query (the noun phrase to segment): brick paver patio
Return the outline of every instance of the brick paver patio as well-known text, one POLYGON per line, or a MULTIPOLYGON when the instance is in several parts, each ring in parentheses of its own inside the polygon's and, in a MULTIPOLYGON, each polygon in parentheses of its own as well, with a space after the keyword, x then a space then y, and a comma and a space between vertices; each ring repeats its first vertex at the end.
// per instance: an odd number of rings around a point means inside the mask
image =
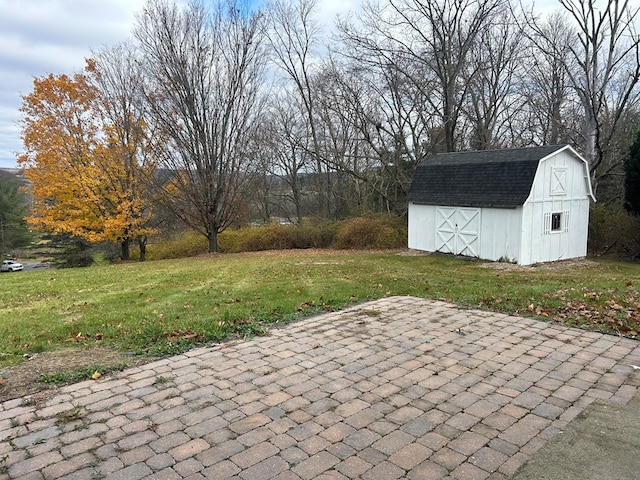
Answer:
POLYGON ((88 381, 60 389, 42 405, 31 405, 28 398, 0 403, 0 479, 229 479, 459 479, 506 479, 596 398, 626 403, 640 387, 640 351, 640 342, 502 314, 460 309, 447 303, 410 297, 393 297, 306 319, 271 331, 271 335, 192 351, 94 381, 88 381))

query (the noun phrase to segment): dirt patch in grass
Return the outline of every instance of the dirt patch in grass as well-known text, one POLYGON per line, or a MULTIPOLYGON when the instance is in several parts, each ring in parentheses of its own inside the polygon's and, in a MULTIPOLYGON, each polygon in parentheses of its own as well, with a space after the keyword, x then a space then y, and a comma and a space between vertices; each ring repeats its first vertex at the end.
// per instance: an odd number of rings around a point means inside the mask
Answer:
POLYGON ((42 401, 55 392, 56 387, 42 381, 43 376, 49 376, 70 373, 83 369, 90 365, 111 366, 124 366, 131 367, 140 365, 155 360, 151 357, 137 356, 101 347, 97 348, 73 349, 69 348, 55 351, 39 353, 19 364, 6 367, 0 369, 0 402, 31 395, 34 402, 42 401))
POLYGON ((305 257, 310 256, 327 256, 325 255, 336 256, 340 255, 349 256, 356 254, 375 254, 396 253, 400 255, 405 255, 412 254, 416 255, 429 254, 429 252, 422 252, 417 250, 401 249, 394 248, 388 249, 333 249, 309 248, 307 249, 290 249, 268 250, 254 251, 235 253, 224 254, 216 253, 208 253, 197 255, 195 258, 217 257, 221 255, 228 256, 240 256, 247 257, 251 256, 262 257, 280 257, 284 258, 293 257, 300 257, 303 253, 305 257))
POLYGON ((599 264, 593 261, 585 259, 575 259, 552 262, 542 263, 531 265, 521 265, 505 262, 482 263, 480 267, 502 271, 519 272, 524 272, 529 271, 533 272, 538 271, 558 271, 575 269, 580 268, 594 268, 599 266, 599 264))

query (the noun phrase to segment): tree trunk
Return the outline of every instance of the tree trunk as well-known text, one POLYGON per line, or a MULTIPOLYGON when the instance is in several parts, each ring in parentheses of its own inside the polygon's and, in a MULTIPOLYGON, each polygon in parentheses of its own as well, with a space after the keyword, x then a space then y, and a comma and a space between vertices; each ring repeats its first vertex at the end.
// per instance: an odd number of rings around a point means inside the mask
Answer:
POLYGON ((131 240, 127 239, 121 242, 121 260, 126 261, 130 259, 130 241, 131 240))
POLYGON ((450 109, 445 106, 445 120, 443 126, 445 133, 445 140, 447 152, 455 152, 456 147, 455 144, 455 129, 456 125, 452 117, 452 113, 447 111, 450 109))
POLYGON ((296 218, 296 223, 300 225, 302 217, 302 212, 301 195, 296 176, 292 176, 292 184, 291 186, 296 218))
POLYGON ((148 237, 144 236, 138 238, 139 252, 139 261, 141 262, 145 261, 146 257, 146 252, 147 238, 148 237))
POLYGON ((208 238, 208 252, 211 253, 218 253, 218 235, 217 231, 214 231, 209 233, 208 238))
POLYGON ((584 151, 585 159, 589 162, 590 171, 593 177, 596 169, 599 165, 599 160, 597 157, 596 144, 598 133, 598 126, 596 117, 589 105, 586 105, 585 110, 585 146, 584 151))

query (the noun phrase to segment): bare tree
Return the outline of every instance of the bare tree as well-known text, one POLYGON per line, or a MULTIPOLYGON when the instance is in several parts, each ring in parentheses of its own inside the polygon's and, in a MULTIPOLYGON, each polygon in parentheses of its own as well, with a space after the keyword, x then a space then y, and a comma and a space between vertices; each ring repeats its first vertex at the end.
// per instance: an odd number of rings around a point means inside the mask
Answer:
POLYGON ((274 96, 266 127, 268 134, 265 139, 271 160, 271 164, 268 172, 278 178, 286 188, 280 188, 276 193, 281 214, 294 222, 299 223, 305 212, 303 205, 302 175, 312 171, 313 158, 310 152, 314 151, 310 129, 304 107, 301 106, 299 96, 286 90, 274 96))
POLYGON ((407 32, 407 39, 403 36, 395 39, 404 54, 416 63, 423 64, 434 75, 438 95, 430 97, 435 111, 440 113, 445 136, 446 151, 453 151, 457 150, 456 135, 459 120, 467 92, 467 81, 464 77, 464 71, 470 59, 470 55, 480 36, 492 19, 493 14, 504 0, 442 0, 425 2, 420 0, 390 0, 389 4, 395 14, 390 21, 394 22, 394 28, 407 32))
POLYGON ((217 3, 211 10, 203 3, 193 2, 183 7, 160 0, 151 0, 138 20, 135 35, 143 52, 148 83, 146 95, 151 119, 160 129, 168 140, 168 148, 160 152, 163 165, 173 173, 170 188, 165 190, 173 201, 176 212, 184 222, 207 237, 210 252, 217 252, 217 236, 237 218, 243 205, 247 182, 252 174, 251 161, 251 143, 258 123, 265 58, 261 15, 242 12, 232 1, 217 3))
POLYGON ((471 125, 470 140, 470 148, 477 150, 495 148, 510 143, 505 127, 520 107, 521 99, 514 91, 519 74, 523 68, 525 37, 509 5, 505 4, 492 14, 492 21, 481 28, 477 41, 472 44, 468 62, 463 74, 467 84, 468 92, 464 113, 471 125))
POLYGON ((357 178, 360 174, 369 189, 369 197, 378 199, 375 209, 402 212, 403 198, 409 186, 416 165, 430 152, 446 150, 441 118, 433 104, 434 98, 439 98, 439 92, 433 72, 422 62, 407 54, 397 39, 405 38, 404 30, 397 31, 389 17, 389 8, 374 4, 368 4, 359 15, 358 22, 341 21, 338 25, 343 47, 336 56, 343 59, 334 78, 343 100, 335 107, 350 115, 358 136, 367 147, 360 146, 360 162, 364 165, 359 174, 355 171, 349 172, 357 178))
MULTIPOLYGON (((566 72, 581 103, 584 116, 584 125, 582 142, 584 154, 589 163, 595 191, 600 178, 605 177, 621 165, 622 158, 615 159, 609 158, 609 146, 628 108, 635 107, 640 99, 638 84, 640 80, 640 37, 636 29, 640 8, 630 4, 628 0, 612 0, 604 3, 593 0, 558 0, 575 25, 577 36, 577 43, 563 43, 545 42, 557 58, 569 61, 565 64, 566 72)), ((545 30, 532 21, 537 35, 547 39, 545 30)))
POLYGON ((325 65, 320 75, 316 77, 320 116, 322 120, 324 157, 348 184, 342 186, 340 190, 345 201, 350 204, 349 209, 360 212, 370 210, 401 212, 404 194, 408 188, 416 164, 424 149, 422 141, 426 134, 422 115, 424 102, 420 101, 419 92, 410 91, 411 84, 394 69, 386 70, 364 66, 349 60, 341 63, 334 59, 325 65))
POLYGON ((291 82, 298 96, 305 115, 311 141, 309 153, 314 160, 317 176, 320 181, 318 190, 320 210, 323 216, 329 216, 331 212, 331 173, 324 168, 325 164, 320 154, 320 141, 317 123, 315 98, 311 79, 318 60, 316 49, 320 40, 320 26, 314 16, 318 0, 273 0, 267 7, 269 30, 268 36, 273 60, 291 82))
POLYGON ((362 152, 363 143, 356 129, 355 123, 354 110, 351 103, 353 90, 344 88, 345 84, 342 80, 342 73, 334 62, 329 60, 313 78, 317 109, 318 125, 321 140, 320 145, 322 158, 334 173, 335 192, 335 210, 338 216, 347 216, 355 211, 362 213, 365 204, 363 187, 363 181, 369 173, 362 152))
POLYGON ((533 30, 526 47, 530 60, 526 64, 526 69, 522 77, 522 92, 530 118, 527 124, 532 136, 532 142, 538 144, 582 143, 575 136, 572 122, 576 119, 577 100, 567 71, 575 70, 569 46, 577 44, 576 33, 563 14, 555 12, 542 22, 533 30))

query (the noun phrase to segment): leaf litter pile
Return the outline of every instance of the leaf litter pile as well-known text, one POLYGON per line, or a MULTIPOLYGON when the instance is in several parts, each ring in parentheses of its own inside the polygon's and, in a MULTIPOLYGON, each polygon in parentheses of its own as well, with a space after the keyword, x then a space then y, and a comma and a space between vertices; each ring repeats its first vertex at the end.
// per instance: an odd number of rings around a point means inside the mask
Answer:
POLYGON ((622 294, 613 288, 600 292, 584 287, 580 289, 568 288, 544 294, 546 298, 562 302, 561 306, 553 308, 530 304, 527 309, 530 313, 546 317, 562 323, 637 339, 640 332, 640 293, 628 282, 626 291, 622 294))
MULTIPOLYGON (((640 294, 631 282, 626 282, 626 289, 609 288, 600 291, 590 288, 565 288, 541 294, 544 300, 526 306, 526 313, 543 317, 556 322, 604 333, 619 335, 640 340, 640 294)), ((504 272, 528 272, 557 271, 596 268, 600 265, 592 260, 576 259, 525 266, 500 262, 484 263, 482 267, 504 272)), ((480 304, 488 308, 501 310, 502 297, 483 298, 480 304)), ((523 310, 515 310, 516 315, 523 310)))

